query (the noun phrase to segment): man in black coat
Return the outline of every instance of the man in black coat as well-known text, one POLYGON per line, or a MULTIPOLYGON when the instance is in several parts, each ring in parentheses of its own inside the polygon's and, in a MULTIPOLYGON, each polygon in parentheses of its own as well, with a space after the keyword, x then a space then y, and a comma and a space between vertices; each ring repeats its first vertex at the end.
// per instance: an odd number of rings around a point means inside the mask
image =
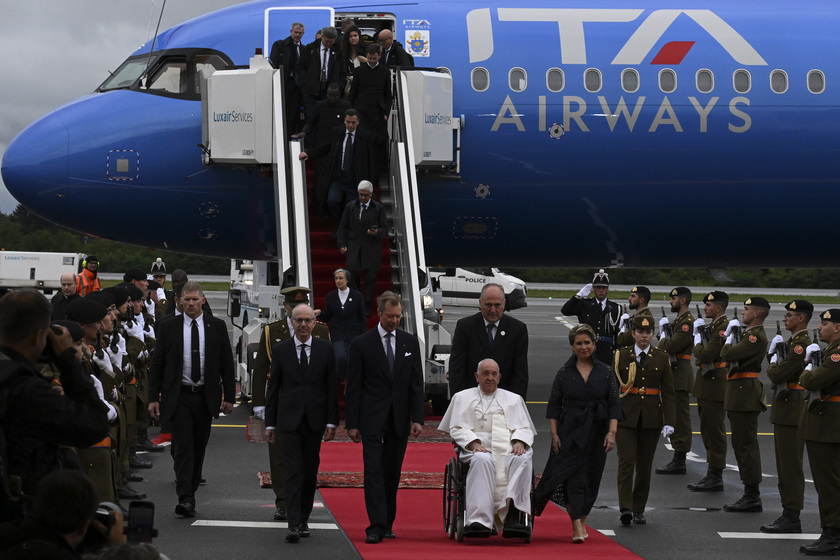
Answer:
POLYGON ((415 437, 421 435, 424 419, 422 358, 416 337, 397 328, 402 316, 401 302, 393 292, 383 292, 378 301, 380 324, 352 342, 347 368, 346 425, 348 436, 355 442, 363 442, 364 477, 365 502, 370 524, 366 530, 366 543, 379 543, 384 538, 394 538, 393 525, 396 514, 396 496, 409 433, 415 437))
POLYGON ((528 365, 528 336, 527 325, 519 320, 508 315, 504 315, 505 299, 503 288, 499 284, 492 283, 484 286, 479 299, 480 312, 462 319, 458 321, 453 338, 449 366, 450 395, 453 395, 462 390, 476 386, 475 372, 479 362, 486 358, 491 358, 497 362, 502 375, 499 387, 515 393, 525 399, 529 380, 528 365))
POLYGON ((286 537, 286 542, 297 542, 300 538, 309 536, 308 520, 312 510, 317 481, 321 440, 332 441, 339 420, 338 403, 338 388, 333 347, 329 341, 312 337, 312 330, 315 324, 315 314, 307 304, 300 304, 291 312, 295 331, 294 337, 274 345, 270 379, 266 395, 266 437, 271 443, 278 437, 282 444, 285 470, 285 481, 273 481, 277 484, 284 483, 289 532, 286 537))
POLYGON ((231 347, 225 322, 201 312, 205 300, 201 286, 196 282, 188 282, 182 286, 180 299, 184 307, 184 314, 160 322, 155 347, 149 369, 149 412, 155 420, 161 417, 170 420, 177 495, 179 502, 175 509, 176 514, 186 517, 195 517, 195 493, 198 488, 213 418, 218 418, 220 412, 228 414, 232 411, 235 400, 235 372, 231 347))
POLYGON ((383 205, 372 198, 373 185, 368 181, 361 181, 357 188, 358 198, 345 206, 338 229, 338 246, 340 253, 346 256, 346 266, 357 285, 357 289, 363 292, 366 316, 371 315, 371 305, 376 294, 376 280, 382 261, 382 239, 388 235, 387 219, 383 205), (364 289, 362 290, 360 279, 362 270, 364 270, 364 289))
POLYGON ((560 312, 565 316, 576 315, 580 324, 587 324, 591 326, 598 337, 594 357, 608 365, 612 364, 615 347, 616 339, 620 329, 620 316, 622 312, 620 306, 615 302, 607 299, 609 288, 609 278, 602 268, 594 277, 592 282, 586 285, 574 296, 563 305, 560 312), (594 290, 595 298, 585 297, 594 290))
POLYGON ((339 48, 336 43, 337 31, 334 27, 325 27, 321 33, 321 38, 305 46, 298 62, 297 73, 297 83, 303 99, 307 115, 311 114, 316 101, 326 98, 328 84, 335 83, 341 86, 345 83, 344 66, 339 60, 339 48))
POLYGON ((382 48, 382 64, 390 68, 399 66, 402 67, 414 67, 414 62, 413 57, 405 51, 400 42, 394 42, 392 32, 388 29, 382 29, 378 35, 378 40, 382 48))
POLYGON ((67 306, 70 302, 81 297, 76 291, 76 286, 75 275, 71 273, 61 274, 60 281, 61 290, 51 299, 52 313, 52 320, 64 320, 67 306))
POLYGON ((380 63, 381 46, 377 44, 370 44, 366 51, 367 62, 354 70, 354 77, 349 94, 347 98, 360 113, 361 120, 360 127, 370 131, 373 142, 372 161, 374 165, 372 172, 374 177, 378 177, 381 169, 386 168, 385 162, 388 152, 387 143, 388 139, 387 128, 387 120, 393 99, 391 75, 387 67, 380 63))
POLYGON ((303 125, 301 114, 302 97, 298 87, 296 77, 298 62, 305 46, 300 42, 304 33, 304 25, 299 22, 294 22, 291 27, 289 37, 276 41, 272 47, 269 59, 274 69, 283 66, 285 104, 286 129, 289 134, 294 134, 300 131, 303 125))
MULTIPOLYGON (((299 159, 304 160, 311 158, 316 159, 326 156, 330 167, 330 179, 326 197, 326 203, 330 216, 334 222, 334 227, 337 228, 345 205, 356 198, 356 188, 361 180, 371 180, 370 166, 371 158, 370 137, 367 132, 358 128, 360 119, 358 110, 348 108, 344 117, 344 126, 334 128, 328 137, 313 149, 301 152, 299 159)), ((320 203, 316 198, 315 203, 316 207, 320 203)))

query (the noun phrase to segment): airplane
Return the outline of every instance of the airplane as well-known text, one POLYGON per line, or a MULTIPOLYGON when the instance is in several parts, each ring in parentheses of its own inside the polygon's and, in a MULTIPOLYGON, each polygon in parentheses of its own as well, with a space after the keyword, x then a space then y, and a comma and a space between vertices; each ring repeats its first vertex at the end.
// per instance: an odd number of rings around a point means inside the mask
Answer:
POLYGON ((670 1, 581 3, 552 0, 466 2, 362 3, 341 0, 325 9, 322 2, 255 1, 226 8, 176 25, 140 47, 94 92, 62 107, 30 125, 9 145, 2 162, 2 179, 18 202, 49 221, 92 235, 155 248, 232 258, 265 259, 278 257, 274 178, 265 168, 204 164, 200 69, 246 68, 257 47, 267 54, 274 40, 287 36, 291 21, 305 22, 310 40, 315 29, 352 17, 373 32, 388 26, 414 56, 417 68, 444 69, 452 78, 452 114, 425 116, 452 129, 457 141, 452 163, 416 173, 425 257, 430 266, 577 267, 827 267, 824 235, 802 235, 813 221, 830 223, 830 210, 840 198, 840 139, 835 130, 839 102, 832 87, 840 69, 836 58, 838 15, 835 5, 823 0, 791 6, 777 2, 670 1), (142 230, 126 218, 128 201, 142 201, 155 211, 144 213, 142 230))

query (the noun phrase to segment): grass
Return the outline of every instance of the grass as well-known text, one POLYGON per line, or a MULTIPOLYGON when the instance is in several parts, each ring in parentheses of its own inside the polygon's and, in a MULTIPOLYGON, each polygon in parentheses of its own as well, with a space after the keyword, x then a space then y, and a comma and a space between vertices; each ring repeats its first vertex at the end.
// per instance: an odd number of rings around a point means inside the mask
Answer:
MULTIPOLYGON (((224 282, 201 282, 202 289, 206 292, 213 291, 222 291, 227 292, 230 288, 230 281, 224 282)), ((120 280, 102 280, 102 288, 107 288, 122 283, 120 280)), ((166 289, 171 289, 171 283, 167 281, 166 289)))

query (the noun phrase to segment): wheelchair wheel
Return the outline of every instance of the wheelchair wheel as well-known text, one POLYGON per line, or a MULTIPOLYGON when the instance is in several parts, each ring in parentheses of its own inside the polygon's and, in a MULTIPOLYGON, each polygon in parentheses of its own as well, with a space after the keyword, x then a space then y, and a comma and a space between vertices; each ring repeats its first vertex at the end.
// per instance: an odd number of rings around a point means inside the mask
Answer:
POLYGON ((465 529, 464 528, 464 518, 462 515, 457 517, 456 522, 455 538, 456 542, 463 542, 465 529))
POLYGON ((455 532, 455 527, 454 518, 456 513, 454 495, 453 496, 455 459, 453 457, 446 466, 444 476, 444 491, 443 502, 444 530, 447 534, 449 538, 454 538, 455 532))

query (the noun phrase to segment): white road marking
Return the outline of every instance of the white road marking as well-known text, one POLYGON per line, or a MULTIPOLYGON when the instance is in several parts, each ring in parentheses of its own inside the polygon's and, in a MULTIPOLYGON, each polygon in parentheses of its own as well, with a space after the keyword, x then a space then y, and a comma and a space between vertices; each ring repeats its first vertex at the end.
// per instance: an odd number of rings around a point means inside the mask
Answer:
POLYGON ((610 537, 614 537, 615 535, 615 531, 613 530, 599 530, 597 531, 604 535, 610 537))
POLYGON ((808 534, 804 533, 792 534, 769 534, 758 532, 718 532, 718 534, 721 538, 730 539, 753 539, 776 540, 803 540, 816 541, 820 536, 820 534, 808 534))
MULTIPOLYGON (((197 520, 192 523, 192 526, 203 527, 222 527, 245 528, 279 529, 288 528, 287 522, 268 522, 246 521, 220 520, 197 520)), ((334 523, 308 523, 311 530, 338 530, 338 526, 334 523)))
POLYGON ((564 326, 570 329, 570 330, 576 326, 570 322, 564 317, 560 316, 555 316, 555 321, 560 322, 564 326))

